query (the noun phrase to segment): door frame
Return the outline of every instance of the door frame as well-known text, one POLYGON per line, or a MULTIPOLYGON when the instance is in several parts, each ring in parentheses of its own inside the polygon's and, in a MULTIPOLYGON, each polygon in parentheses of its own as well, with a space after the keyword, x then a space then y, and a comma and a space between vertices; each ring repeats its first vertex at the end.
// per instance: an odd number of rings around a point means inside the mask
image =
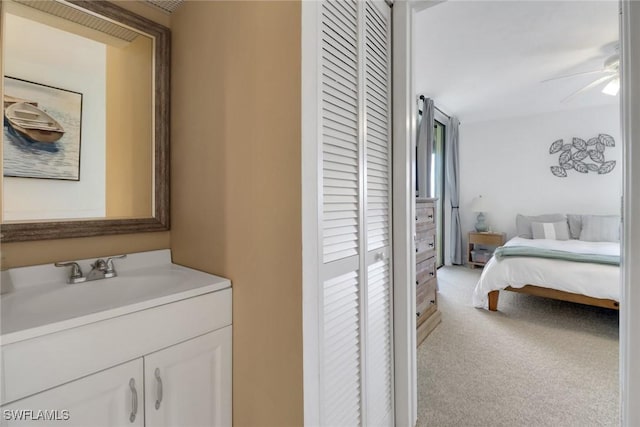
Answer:
POLYGON ((318 189, 320 149, 319 138, 319 109, 320 89, 317 69, 321 65, 318 56, 321 38, 318 37, 320 26, 319 2, 301 2, 301 98, 305 101, 301 103, 301 176, 302 228, 302 308, 303 358, 302 362, 303 374, 303 413, 304 425, 311 427, 320 426, 320 345, 320 314, 318 304, 320 300, 319 291, 320 260, 319 243, 319 210, 322 206, 318 189))
POLYGON ((634 262, 640 254, 640 157, 640 123, 636 119, 640 113, 640 27, 631 23, 640 21, 640 2, 628 0, 621 0, 620 32, 621 48, 621 122, 623 142, 623 199, 622 214, 623 218, 622 241, 622 262, 621 266, 622 280, 620 316, 620 378, 621 426, 640 426, 640 408, 637 404, 640 399, 640 338, 638 334, 640 327, 640 289, 632 287, 633 282, 640 283, 640 263, 634 262), (632 149, 635 144, 636 150, 632 149))
POLYGON ((396 427, 414 427, 417 421, 417 376, 415 294, 415 250, 415 224, 412 220, 415 216, 416 161, 415 157, 417 104, 415 86, 412 71, 413 67, 412 48, 413 19, 417 11, 436 5, 442 1, 421 1, 412 0, 394 2, 392 13, 393 73, 393 97, 392 101, 393 117, 393 216, 394 287, 395 393, 395 409, 396 427))
POLYGON ((399 427, 414 427, 417 420, 417 390, 415 289, 412 285, 415 281, 415 223, 409 219, 415 218, 415 141, 417 108, 411 72, 412 68, 412 38, 413 2, 396 1, 392 9, 392 38, 393 76, 392 89, 393 135, 393 228, 394 232, 393 241, 394 265, 393 279, 394 285, 394 361, 395 425, 399 427))
MULTIPOLYGON (((415 426, 417 419, 417 379, 415 337, 415 294, 411 286, 401 287, 400 283, 415 283, 414 226, 411 220, 415 215, 414 191, 415 187, 415 119, 416 111, 414 79, 412 69, 413 24, 416 12, 436 5, 442 1, 409 0, 395 2, 393 9, 393 63, 394 165, 394 261, 395 299, 394 313, 396 348, 396 426, 415 426)), ((620 404, 621 426, 640 426, 640 406, 631 403, 640 401, 640 335, 640 311, 630 307, 640 307, 640 288, 632 288, 633 281, 640 283, 640 263, 626 262, 640 257, 640 154, 640 149, 632 150, 633 145, 640 148, 640 121, 631 120, 640 116, 640 27, 630 23, 640 21, 640 1, 620 0, 621 8, 620 36, 621 44, 621 116, 624 151, 623 223, 622 242, 620 333, 620 404)))

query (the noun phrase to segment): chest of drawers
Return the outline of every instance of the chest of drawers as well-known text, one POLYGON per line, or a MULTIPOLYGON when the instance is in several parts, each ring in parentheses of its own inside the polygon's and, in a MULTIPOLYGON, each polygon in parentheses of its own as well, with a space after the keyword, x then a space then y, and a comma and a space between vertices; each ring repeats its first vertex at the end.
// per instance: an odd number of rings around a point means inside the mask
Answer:
POLYGON ((429 334, 441 321, 441 315, 437 303, 437 276, 436 253, 436 198, 417 198, 416 203, 416 305, 417 345, 420 345, 429 334))

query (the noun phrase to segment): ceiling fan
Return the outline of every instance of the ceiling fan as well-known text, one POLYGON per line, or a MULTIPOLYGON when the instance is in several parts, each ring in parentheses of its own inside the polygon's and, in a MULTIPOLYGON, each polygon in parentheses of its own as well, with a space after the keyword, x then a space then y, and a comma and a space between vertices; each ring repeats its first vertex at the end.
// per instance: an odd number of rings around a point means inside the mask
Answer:
POLYGON ((601 69, 574 73, 555 77, 544 80, 541 82, 546 82, 561 79, 590 74, 602 74, 602 76, 596 78, 596 79, 562 99, 563 103, 568 101, 577 95, 604 83, 607 83, 602 90, 603 93, 614 96, 618 94, 620 86, 619 68, 620 64, 620 56, 616 45, 616 52, 605 59, 601 69))

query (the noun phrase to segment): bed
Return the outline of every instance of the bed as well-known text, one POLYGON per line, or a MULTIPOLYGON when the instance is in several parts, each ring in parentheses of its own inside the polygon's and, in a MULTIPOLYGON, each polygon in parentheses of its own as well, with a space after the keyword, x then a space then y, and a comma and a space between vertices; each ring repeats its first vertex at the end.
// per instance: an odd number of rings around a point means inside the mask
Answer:
MULTIPOLYGON (((495 254, 486 265, 473 292, 473 306, 496 312, 498 303, 499 291, 506 290, 613 309, 619 309, 620 289, 620 243, 615 241, 589 241, 603 238, 602 233, 589 236, 574 229, 566 239, 558 240, 558 236, 552 233, 554 238, 515 237, 496 250, 495 254), (573 236, 582 237, 588 240, 581 240, 573 236)), ((608 240, 616 240, 611 237, 603 236, 608 240)), ((615 232, 619 233, 619 221, 615 232)), ((609 223, 614 224, 614 218, 609 223)))

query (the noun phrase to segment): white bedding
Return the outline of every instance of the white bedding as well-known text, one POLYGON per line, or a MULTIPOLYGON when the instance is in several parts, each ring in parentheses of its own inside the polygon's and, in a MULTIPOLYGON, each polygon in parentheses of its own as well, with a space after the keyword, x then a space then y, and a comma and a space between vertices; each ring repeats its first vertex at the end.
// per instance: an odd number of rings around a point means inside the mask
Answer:
MULTIPOLYGON (((520 288, 526 285, 534 285, 598 298, 611 299, 619 302, 620 290, 620 268, 617 266, 528 257, 506 257, 497 261, 494 256, 486 265, 473 293, 473 306, 488 309, 488 295, 490 291, 503 289, 507 287, 520 288)), ((505 246, 526 246, 582 253, 609 255, 620 255, 620 244, 611 242, 588 242, 577 240, 562 241, 541 239, 527 239, 516 237, 507 242, 505 246)))

